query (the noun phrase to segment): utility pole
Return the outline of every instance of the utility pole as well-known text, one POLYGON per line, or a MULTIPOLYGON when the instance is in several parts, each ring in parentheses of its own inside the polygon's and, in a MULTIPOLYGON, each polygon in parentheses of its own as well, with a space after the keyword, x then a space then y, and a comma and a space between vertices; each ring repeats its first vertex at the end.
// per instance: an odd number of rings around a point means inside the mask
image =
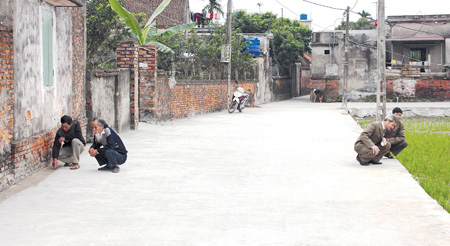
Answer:
POLYGON ((284 8, 281 8, 282 18, 284 18, 283 9, 284 8))
POLYGON ((348 6, 345 12, 346 14, 346 25, 345 44, 345 52, 344 71, 344 75, 343 92, 342 107, 346 109, 347 107, 347 100, 348 88, 349 60, 349 19, 350 7, 348 6))
POLYGON ((231 37, 232 17, 232 0, 228 0, 227 9, 227 26, 226 39, 226 43, 229 47, 230 50, 229 57, 230 55, 227 69, 227 109, 229 109, 230 98, 231 88, 231 37))
POLYGON ((385 0, 378 0, 378 6, 377 37, 378 35, 377 41, 378 63, 378 68, 377 91, 377 107, 376 120, 378 121, 383 120, 386 116, 386 78, 385 74, 386 58, 386 47, 385 24, 385 0))

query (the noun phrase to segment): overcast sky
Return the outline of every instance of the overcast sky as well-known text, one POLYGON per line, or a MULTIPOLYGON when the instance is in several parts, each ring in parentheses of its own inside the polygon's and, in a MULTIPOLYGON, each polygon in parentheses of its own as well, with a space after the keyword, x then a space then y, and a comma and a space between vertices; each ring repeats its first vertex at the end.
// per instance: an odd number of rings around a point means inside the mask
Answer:
MULTIPOLYGON (((335 26, 339 24, 343 15, 343 11, 330 9, 309 3, 302 0, 233 0, 233 10, 245 9, 249 13, 260 12, 271 12, 277 14, 280 18, 283 7, 283 16, 292 19, 299 19, 299 15, 303 13, 307 14, 313 21, 312 30, 317 31, 325 29, 333 30, 335 26), (261 8, 257 5, 261 2, 261 8)), ((406 15, 423 14, 427 15, 434 14, 450 14, 449 0, 385 0, 386 10, 386 17, 389 15, 406 15)), ((376 16, 376 5, 377 0, 308 0, 308 1, 336 8, 343 9, 349 6, 356 12, 360 12, 364 10, 368 12, 374 17, 376 16)), ((207 0, 190 0, 190 8, 192 12, 200 12, 209 1, 207 0)), ((226 7, 228 0, 219 0, 223 10, 226 15, 226 7)), ((350 21, 355 21, 360 17, 356 14, 350 13, 350 21)), ((221 19, 224 20, 223 16, 221 19)))

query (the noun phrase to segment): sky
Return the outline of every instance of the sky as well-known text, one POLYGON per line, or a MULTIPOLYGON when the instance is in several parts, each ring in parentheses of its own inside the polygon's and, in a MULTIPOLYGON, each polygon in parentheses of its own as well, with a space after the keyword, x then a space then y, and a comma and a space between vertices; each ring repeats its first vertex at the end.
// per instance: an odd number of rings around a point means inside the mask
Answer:
MULTIPOLYGON (((370 13, 372 17, 375 17, 377 12, 377 0, 307 0, 308 2, 301 0, 233 0, 233 10, 245 10, 249 13, 266 12, 271 12, 276 14, 281 18, 283 7, 283 16, 287 18, 299 20, 299 16, 304 13, 308 15, 308 19, 312 19, 312 27, 313 31, 332 30, 342 21, 344 10, 336 10, 309 3, 312 2, 340 9, 344 9, 348 6, 355 12, 360 12, 363 10, 370 13), (261 2, 261 7, 257 4, 261 2)), ((450 14, 450 10, 448 0, 385 0, 386 12, 385 16, 394 15, 413 15, 450 14)), ((191 12, 201 12, 204 6, 208 4, 209 0, 190 0, 190 6, 191 12)), ((228 0, 219 0, 222 6, 222 9, 226 15, 227 4, 228 0)), ((350 13, 350 21, 356 21, 360 16, 354 13, 350 13)), ((221 17, 222 22, 226 17, 221 17)))

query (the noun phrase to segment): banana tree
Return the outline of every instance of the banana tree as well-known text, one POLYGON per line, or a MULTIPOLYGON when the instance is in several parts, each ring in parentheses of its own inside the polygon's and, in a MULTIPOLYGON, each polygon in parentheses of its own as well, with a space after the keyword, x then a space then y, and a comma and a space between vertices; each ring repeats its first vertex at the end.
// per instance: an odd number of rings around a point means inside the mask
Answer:
POLYGON ((138 42, 141 45, 145 46, 150 45, 154 45, 160 51, 166 53, 174 53, 174 51, 169 47, 154 40, 158 37, 168 37, 181 32, 192 29, 197 24, 195 23, 185 24, 172 27, 161 32, 158 33, 155 19, 169 4, 172 0, 164 0, 153 13, 144 27, 144 28, 141 27, 138 21, 134 18, 132 14, 125 9, 117 0, 109 0, 112 8, 119 16, 121 21, 125 26, 128 30, 132 38, 138 42))

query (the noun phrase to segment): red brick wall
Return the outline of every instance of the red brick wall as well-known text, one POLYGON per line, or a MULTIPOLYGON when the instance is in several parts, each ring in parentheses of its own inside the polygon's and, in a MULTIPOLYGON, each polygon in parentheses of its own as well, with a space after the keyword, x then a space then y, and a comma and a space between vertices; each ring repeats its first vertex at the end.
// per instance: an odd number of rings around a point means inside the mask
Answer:
MULTIPOLYGON (((13 36, 13 30, 0 25, 0 176, 5 172, 7 172, 13 169, 13 163, 11 159, 11 143, 13 139, 14 119, 13 121, 14 113, 14 65, 13 67, 14 59, 13 36)), ((7 180, 3 180, 0 178, 0 192, 5 185, 3 182, 7 182, 7 180)))
MULTIPOLYGON (((163 120, 181 118, 187 117, 194 114, 201 114, 223 110, 227 108, 227 82, 221 81, 187 81, 179 82, 172 88, 170 88, 168 79, 166 78, 160 73, 158 76, 156 90, 156 97, 157 99, 154 120, 163 120)), ((252 106, 254 102, 253 95, 255 88, 255 84, 253 81, 238 84, 245 90, 251 89, 249 100, 252 106)), ((231 95, 235 92, 233 87, 231 90, 231 95)))
POLYGON ((139 70, 138 57, 139 53, 138 45, 131 41, 119 43, 117 50, 117 68, 130 68, 130 95, 131 117, 131 129, 137 129, 139 120, 139 93, 138 82, 139 70))
MULTIPOLYGON (((450 101, 450 80, 446 79, 438 78, 407 78, 407 80, 415 80, 415 87, 413 83, 413 92, 409 92, 413 94, 413 96, 409 98, 407 97, 403 97, 403 100, 409 100, 416 101, 414 100, 437 101, 450 101)), ((399 80, 399 78, 387 78, 387 98, 395 99, 394 96, 394 85, 396 80, 399 80)))
POLYGON ((301 89, 302 95, 309 95, 313 89, 319 89, 325 92, 325 101, 330 102, 334 102, 341 101, 342 99, 339 93, 340 85, 340 78, 338 77, 335 77, 331 78, 312 78, 308 80, 302 81, 302 87, 301 89))
MULTIPOLYGON (((172 0, 166 8, 156 19, 159 28, 160 27, 170 26, 184 24, 183 18, 184 8, 184 1, 188 0, 172 0)), ((163 0, 124 0, 124 6, 129 12, 136 13, 146 13, 146 20, 148 20, 159 5, 163 0)))
POLYGON ((143 121, 147 117, 152 117, 154 113, 155 104, 156 100, 155 95, 155 84, 157 76, 156 68, 157 64, 157 52, 154 46, 148 47, 139 47, 139 64, 146 65, 139 68, 139 110, 140 120, 143 121))
POLYGON ((77 119, 80 123, 84 130, 83 132, 86 133, 85 128, 87 123, 85 109, 86 104, 85 97, 85 79, 86 75, 85 62, 86 58, 85 41, 86 43, 85 34, 85 11, 84 7, 82 8, 72 8, 72 87, 73 91, 72 98, 72 118, 77 119))

